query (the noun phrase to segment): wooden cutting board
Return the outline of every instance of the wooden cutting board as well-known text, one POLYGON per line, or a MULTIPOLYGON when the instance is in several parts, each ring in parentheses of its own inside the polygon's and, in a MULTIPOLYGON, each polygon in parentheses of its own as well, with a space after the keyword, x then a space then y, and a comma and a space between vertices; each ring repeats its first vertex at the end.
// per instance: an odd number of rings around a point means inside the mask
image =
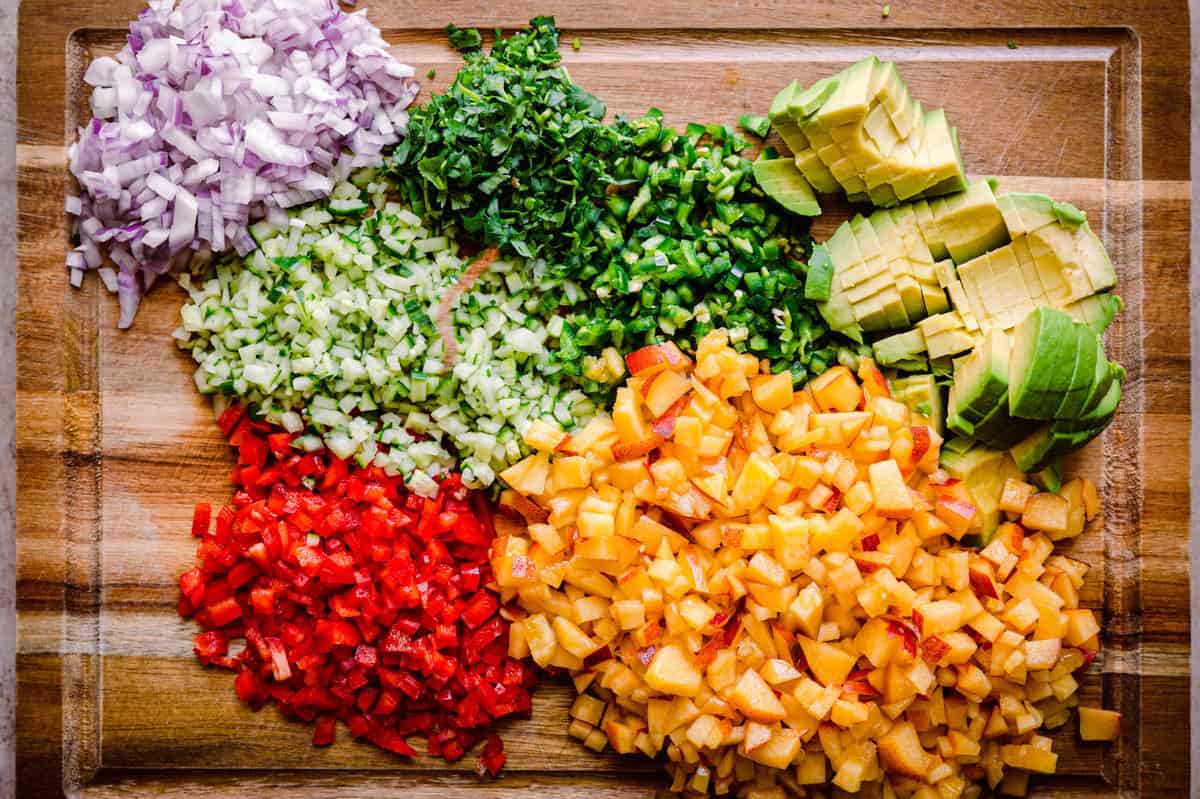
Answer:
MULTIPOLYGON (((1189 113, 1188 18, 1185 3, 1076 3, 893 2, 885 19, 881 2, 826 3, 765 0, 712 4, 665 0, 649 4, 606 0, 477 4, 453 0, 381 0, 369 13, 419 75, 437 69, 422 97, 446 85, 458 62, 439 34, 445 24, 513 27, 540 13, 556 13, 566 41, 578 34, 583 49, 563 53, 573 77, 621 113, 661 107, 671 122, 733 122, 741 112, 763 112, 774 92, 792 77, 808 82, 872 52, 897 61, 913 93, 929 107, 944 106, 959 130, 969 173, 998 176, 1002 190, 1043 190, 1083 207, 1106 241, 1119 270, 1126 311, 1109 333, 1108 349, 1129 371, 1126 395, 1116 425, 1071 465, 1103 482, 1106 519, 1074 544, 1074 553, 1094 566, 1085 601, 1104 612, 1104 656, 1086 673, 1084 700, 1123 710, 1125 736, 1113 747, 1078 744, 1074 721, 1056 735, 1062 775, 1035 782, 1037 796, 1182 798, 1188 783, 1188 339, 1189 113)), ((565 736, 566 685, 539 688, 533 720, 502 726, 511 757, 504 780, 480 780, 469 757, 451 767, 429 759, 406 762, 344 739, 326 750, 308 746, 310 729, 238 705, 227 673, 198 668, 190 654, 193 627, 175 617, 176 577, 194 557, 189 521, 193 502, 227 500, 229 459, 205 402, 192 390, 190 363, 170 341, 183 292, 162 284, 145 300, 133 331, 116 331, 117 306, 89 276, 82 290, 70 290, 66 280, 65 146, 87 115, 81 74, 92 56, 116 51, 140 0, 21 3, 19 64, 18 669, 18 796, 150 796, 526 796, 648 797, 666 785, 656 764, 591 754, 565 736)), ((835 207, 815 228, 824 238, 847 209, 835 207)))

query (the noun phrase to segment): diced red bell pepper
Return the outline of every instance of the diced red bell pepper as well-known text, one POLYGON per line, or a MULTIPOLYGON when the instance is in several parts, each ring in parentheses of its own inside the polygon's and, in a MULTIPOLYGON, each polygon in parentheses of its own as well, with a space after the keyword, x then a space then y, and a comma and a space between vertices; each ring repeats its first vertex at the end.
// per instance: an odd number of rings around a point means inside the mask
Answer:
MULTIPOLYGON (((201 662, 236 670, 235 689, 240 699, 256 709, 273 700, 287 716, 315 723, 314 746, 333 743, 337 718, 345 720, 352 735, 404 756, 415 754, 404 738, 417 733, 428 736, 430 751, 449 759, 458 758, 485 735, 480 728, 498 717, 529 711, 536 669, 507 655, 507 625, 515 616, 485 587, 491 580, 488 550, 495 535, 491 510, 483 494, 465 489, 458 475, 444 476, 434 499, 407 493, 401 480, 373 466, 358 468, 325 452, 299 454, 292 447, 293 435, 251 419, 238 407, 223 414, 222 425, 238 455, 232 504, 219 510, 211 533, 212 507, 200 503, 193 516, 199 566, 180 576, 179 614, 193 615, 205 630, 196 639, 196 653, 201 662), (230 638, 244 637, 247 644, 238 656, 228 655, 230 638), (322 540, 310 547, 305 538, 314 531, 322 540)), ((485 747, 486 772, 495 773, 504 763, 498 740, 485 747)))

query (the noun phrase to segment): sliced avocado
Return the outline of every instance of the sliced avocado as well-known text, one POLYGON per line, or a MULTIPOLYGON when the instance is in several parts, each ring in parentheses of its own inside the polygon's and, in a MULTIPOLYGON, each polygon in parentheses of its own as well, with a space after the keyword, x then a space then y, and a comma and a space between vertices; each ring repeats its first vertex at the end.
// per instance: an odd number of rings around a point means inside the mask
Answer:
POLYGON ((893 397, 908 406, 911 411, 926 418, 940 436, 945 434, 945 407, 941 390, 933 374, 917 374, 891 380, 893 397))
MULTIPOLYGON (((1080 417, 1085 416, 1093 410, 1102 400, 1108 392, 1111 383, 1118 379, 1116 371, 1112 367, 1112 363, 1106 358, 1102 341, 1097 335, 1093 365, 1093 376, 1087 390, 1083 401, 1076 415, 1080 417)), ((1068 418, 1064 415, 1060 414, 1060 418, 1068 418)))
POLYGON ((825 244, 814 245, 804 283, 804 299, 819 301, 826 301, 830 299, 835 269, 825 244))
POLYGON ((1081 344, 1073 320, 1062 311, 1040 305, 1014 329, 1010 369, 1009 411, 1013 416, 1029 419, 1048 419, 1053 418, 1065 392, 1071 387, 1077 347, 1081 344))
POLYGON ((1086 324, 1098 335, 1104 333, 1111 324, 1116 315, 1123 310, 1123 302, 1120 296, 1112 293, 1102 293, 1089 296, 1067 306, 1063 309, 1075 319, 1086 324))
POLYGON ((1002 514, 999 503, 1004 484, 1009 479, 1021 479, 1021 472, 1007 451, 976 445, 963 452, 949 451, 943 446, 941 467, 952 476, 964 482, 978 513, 978 534, 982 544, 988 543, 1000 521, 1002 514))
POLYGON ((764 192, 788 211, 800 216, 818 216, 822 211, 811 187, 791 159, 777 158, 770 160, 759 159, 752 164, 755 179, 764 192))
POLYGON ((1097 335, 1086 325, 1077 322, 1073 325, 1080 341, 1076 349, 1076 360, 1070 387, 1064 394, 1061 402, 1055 414, 1055 418, 1074 418, 1082 412, 1091 394, 1091 389, 1096 380, 1097 355, 1103 356, 1103 351, 1097 335))
POLYGON ((983 343, 972 352, 955 362, 954 381, 949 394, 960 418, 973 425, 980 423, 1000 404, 1004 402, 1009 383, 1009 364, 1011 352, 1011 343, 1008 335, 999 329, 992 329, 985 337, 983 343))
POLYGON ((1007 396, 1004 401, 1000 402, 985 419, 974 425, 974 436, 981 443, 989 447, 997 449, 1007 449, 1021 441, 1036 423, 1015 419, 1009 415, 1007 408, 1007 396))
POLYGON ((1042 424, 1018 443, 1009 449, 1011 455, 1018 469, 1022 472, 1031 472, 1040 469, 1054 443, 1050 424, 1042 424))
POLYGON ((931 206, 940 232, 944 235, 947 250, 956 264, 962 264, 987 251, 1008 243, 1009 239, 1008 232, 990 185, 987 181, 980 180, 971 184, 964 193, 945 198, 939 210, 931 206))
POLYGON ((873 348, 876 360, 883 366, 892 366, 899 362, 905 361, 924 354, 926 350, 924 337, 918 327, 907 331, 886 337, 875 342, 873 348))

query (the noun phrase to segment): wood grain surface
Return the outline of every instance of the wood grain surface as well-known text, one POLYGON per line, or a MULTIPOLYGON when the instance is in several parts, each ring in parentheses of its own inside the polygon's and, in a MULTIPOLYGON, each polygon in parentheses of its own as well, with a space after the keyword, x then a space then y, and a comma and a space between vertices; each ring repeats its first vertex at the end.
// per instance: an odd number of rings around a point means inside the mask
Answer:
MULTIPOLYGON (((381 0, 369 14, 419 74, 436 69, 422 96, 445 86, 458 62, 438 32, 445 23, 512 27, 539 13, 552 13, 583 49, 563 53, 573 77, 622 113, 661 107, 671 122, 732 120, 745 111, 762 112, 776 90, 790 79, 811 80, 872 52, 897 61, 914 95, 928 106, 945 106, 960 135, 969 173, 998 175, 1002 190, 1044 190, 1085 208, 1113 254, 1128 308, 1109 333, 1108 349, 1129 370, 1126 398, 1113 429, 1075 458, 1070 468, 1103 481, 1106 516, 1071 547, 1094 567, 1084 600, 1104 613, 1104 654, 1086 675, 1084 698, 1125 712, 1123 739, 1112 747, 1079 744, 1073 722, 1056 735, 1062 775, 1034 783, 1036 796, 1182 798, 1188 786, 1188 491, 1189 380, 1188 233, 1190 225, 1188 23, 1185 3, 893 2, 886 20, 876 4, 762 0, 716 5, 667 0, 652 3, 518 0, 481 6, 461 1, 381 0)), ((310 729, 284 721, 273 709, 254 714, 236 702, 228 673, 201 669, 190 656, 192 627, 175 617, 176 579, 195 555, 188 522, 194 502, 227 500, 229 459, 205 401, 193 392, 190 361, 170 341, 183 292, 162 284, 144 302, 133 330, 116 331, 117 307, 92 278, 77 292, 66 281, 65 146, 87 111, 79 80, 89 58, 116 50, 140 0, 24 1, 19 29, 18 592, 18 796, 498 797, 649 797, 666 786, 655 763, 592 754, 564 736, 568 685, 539 687, 532 719, 502 727, 511 759, 504 780, 475 778, 470 757, 453 766, 421 758, 409 763, 345 739, 323 751, 309 748, 310 729)), ((814 228, 825 237, 847 210, 836 208, 814 228)))

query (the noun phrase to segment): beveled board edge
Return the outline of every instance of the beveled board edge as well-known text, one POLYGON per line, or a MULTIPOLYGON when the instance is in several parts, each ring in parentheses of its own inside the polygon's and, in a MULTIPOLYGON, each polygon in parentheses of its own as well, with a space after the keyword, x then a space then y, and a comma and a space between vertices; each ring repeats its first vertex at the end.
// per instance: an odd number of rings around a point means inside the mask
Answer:
MULTIPOLYGON (((1191 424, 1190 435, 1190 577, 1191 583, 1190 698, 1190 718, 1191 740, 1195 741, 1200 733, 1200 570, 1196 566, 1200 561, 1200 420, 1200 294, 1200 221, 1193 210, 1190 233, 1190 338, 1191 342, 1190 407, 1191 424)), ((1200 207, 1200 0, 1189 0, 1190 24, 1191 105, 1190 151, 1191 203, 1193 209, 1200 207)), ((1200 797, 1200 747, 1192 745, 1190 753, 1190 797, 1200 797)))
POLYGON ((16 355, 15 319, 17 298, 16 282, 16 96, 16 14, 19 0, 0 0, 0 799, 16 795, 16 553, 15 549, 16 473, 15 433, 16 355))

